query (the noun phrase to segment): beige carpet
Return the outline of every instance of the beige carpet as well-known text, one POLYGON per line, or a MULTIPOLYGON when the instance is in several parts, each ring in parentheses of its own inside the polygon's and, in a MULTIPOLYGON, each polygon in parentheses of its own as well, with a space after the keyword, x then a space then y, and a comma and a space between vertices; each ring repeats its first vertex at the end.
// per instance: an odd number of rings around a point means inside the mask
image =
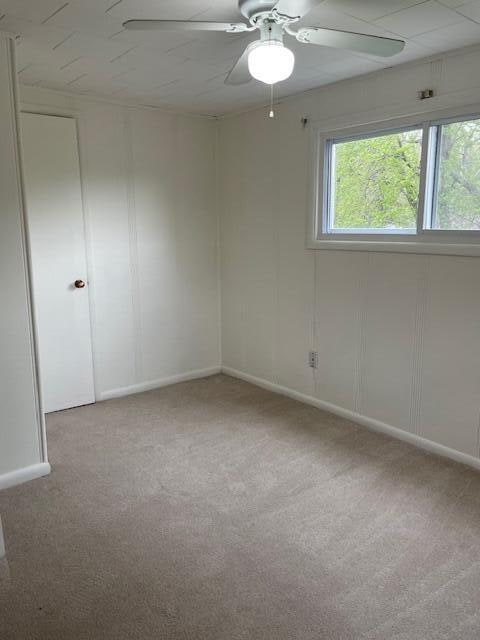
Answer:
POLYGON ((458 464, 441 459, 318 410, 224 376, 215 377, 50 415, 48 426, 52 476, 0 493, 0 511, 4 524, 9 563, 0 570, 0 640, 141 639, 180 640, 402 640, 479 639, 480 633, 480 474, 458 464))

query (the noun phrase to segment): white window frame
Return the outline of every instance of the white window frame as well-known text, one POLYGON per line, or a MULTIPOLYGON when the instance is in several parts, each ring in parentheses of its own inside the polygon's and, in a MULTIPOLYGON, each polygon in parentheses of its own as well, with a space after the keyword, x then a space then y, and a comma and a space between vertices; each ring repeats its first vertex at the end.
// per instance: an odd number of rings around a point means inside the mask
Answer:
POLYGON ((439 166, 434 161, 436 126, 475 119, 480 119, 480 110, 466 112, 459 110, 452 114, 444 112, 418 115, 345 128, 326 131, 317 128, 313 129, 312 203, 309 227, 308 248, 317 249, 341 249, 476 256, 480 255, 480 231, 457 231, 426 228, 427 217, 432 213, 436 177, 431 174, 439 166), (416 229, 410 233, 403 230, 363 230, 330 231, 328 228, 329 220, 331 185, 327 186, 333 176, 330 170, 331 147, 335 143, 364 138, 422 128, 422 148, 417 219, 416 229))

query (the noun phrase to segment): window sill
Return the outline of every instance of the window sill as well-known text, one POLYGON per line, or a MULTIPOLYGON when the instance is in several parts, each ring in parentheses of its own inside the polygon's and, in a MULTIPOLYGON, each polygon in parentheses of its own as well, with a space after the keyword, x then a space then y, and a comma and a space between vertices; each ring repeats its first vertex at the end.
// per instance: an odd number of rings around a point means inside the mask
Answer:
POLYGON ((327 239, 310 240, 307 245, 307 249, 324 250, 340 250, 400 253, 426 254, 480 257, 480 243, 439 242, 411 241, 398 241, 394 239, 386 241, 366 240, 327 239))

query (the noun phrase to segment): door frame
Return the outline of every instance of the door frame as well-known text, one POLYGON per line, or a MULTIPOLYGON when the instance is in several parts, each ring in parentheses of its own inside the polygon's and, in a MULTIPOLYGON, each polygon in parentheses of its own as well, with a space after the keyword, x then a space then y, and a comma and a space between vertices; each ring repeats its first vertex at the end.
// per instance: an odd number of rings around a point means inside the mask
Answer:
POLYGON ((8 50, 10 57, 10 66, 12 98, 14 118, 13 127, 14 144, 16 156, 16 166, 18 178, 20 209, 20 222, 21 240, 23 252, 23 260, 25 267, 25 278, 29 334, 32 358, 32 369, 35 409, 36 409, 40 462, 48 465, 48 453, 45 414, 43 408, 39 370, 38 337, 35 313, 33 302, 32 273, 32 267, 29 230, 26 209, 26 198, 20 116, 21 112, 19 86, 17 73, 15 41, 13 35, 7 34, 9 42, 8 50))
POLYGON ((38 327, 35 310, 33 291, 33 265, 31 255, 31 245, 28 212, 26 203, 25 182, 23 159, 23 149, 21 141, 21 114, 26 113, 56 117, 68 118, 75 121, 75 125, 77 140, 82 208, 82 220, 84 233, 85 247, 86 274, 88 285, 87 289, 89 308, 89 329, 92 348, 91 354, 93 375, 94 393, 94 399, 98 402, 98 392, 95 357, 96 351, 94 324, 94 286, 92 278, 93 268, 92 246, 88 214, 86 181, 83 169, 85 162, 85 158, 81 143, 81 132, 85 125, 84 118, 79 110, 66 107, 59 108, 23 101, 19 102, 17 127, 20 141, 20 164, 24 217, 26 256, 29 275, 29 303, 33 329, 35 349, 35 364, 38 393, 38 401, 40 414, 42 457, 47 462, 46 422, 42 399, 42 382, 40 373, 38 347, 39 341, 38 327))

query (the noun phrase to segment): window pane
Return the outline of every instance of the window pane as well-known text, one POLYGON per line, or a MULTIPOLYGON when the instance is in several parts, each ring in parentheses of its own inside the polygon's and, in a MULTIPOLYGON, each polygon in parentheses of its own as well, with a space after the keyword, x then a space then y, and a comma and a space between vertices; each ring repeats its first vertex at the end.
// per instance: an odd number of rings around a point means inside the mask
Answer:
POLYGON ((385 134, 358 140, 334 143, 332 147, 332 163, 330 225, 331 231, 343 231, 348 230, 359 231, 374 230, 393 233, 398 230, 415 231, 419 193, 422 129, 385 134))
POLYGON ((439 127, 440 137, 440 144, 438 152, 437 183, 436 204, 432 217, 432 228, 447 230, 480 230, 480 119, 464 122, 457 122, 439 127))

